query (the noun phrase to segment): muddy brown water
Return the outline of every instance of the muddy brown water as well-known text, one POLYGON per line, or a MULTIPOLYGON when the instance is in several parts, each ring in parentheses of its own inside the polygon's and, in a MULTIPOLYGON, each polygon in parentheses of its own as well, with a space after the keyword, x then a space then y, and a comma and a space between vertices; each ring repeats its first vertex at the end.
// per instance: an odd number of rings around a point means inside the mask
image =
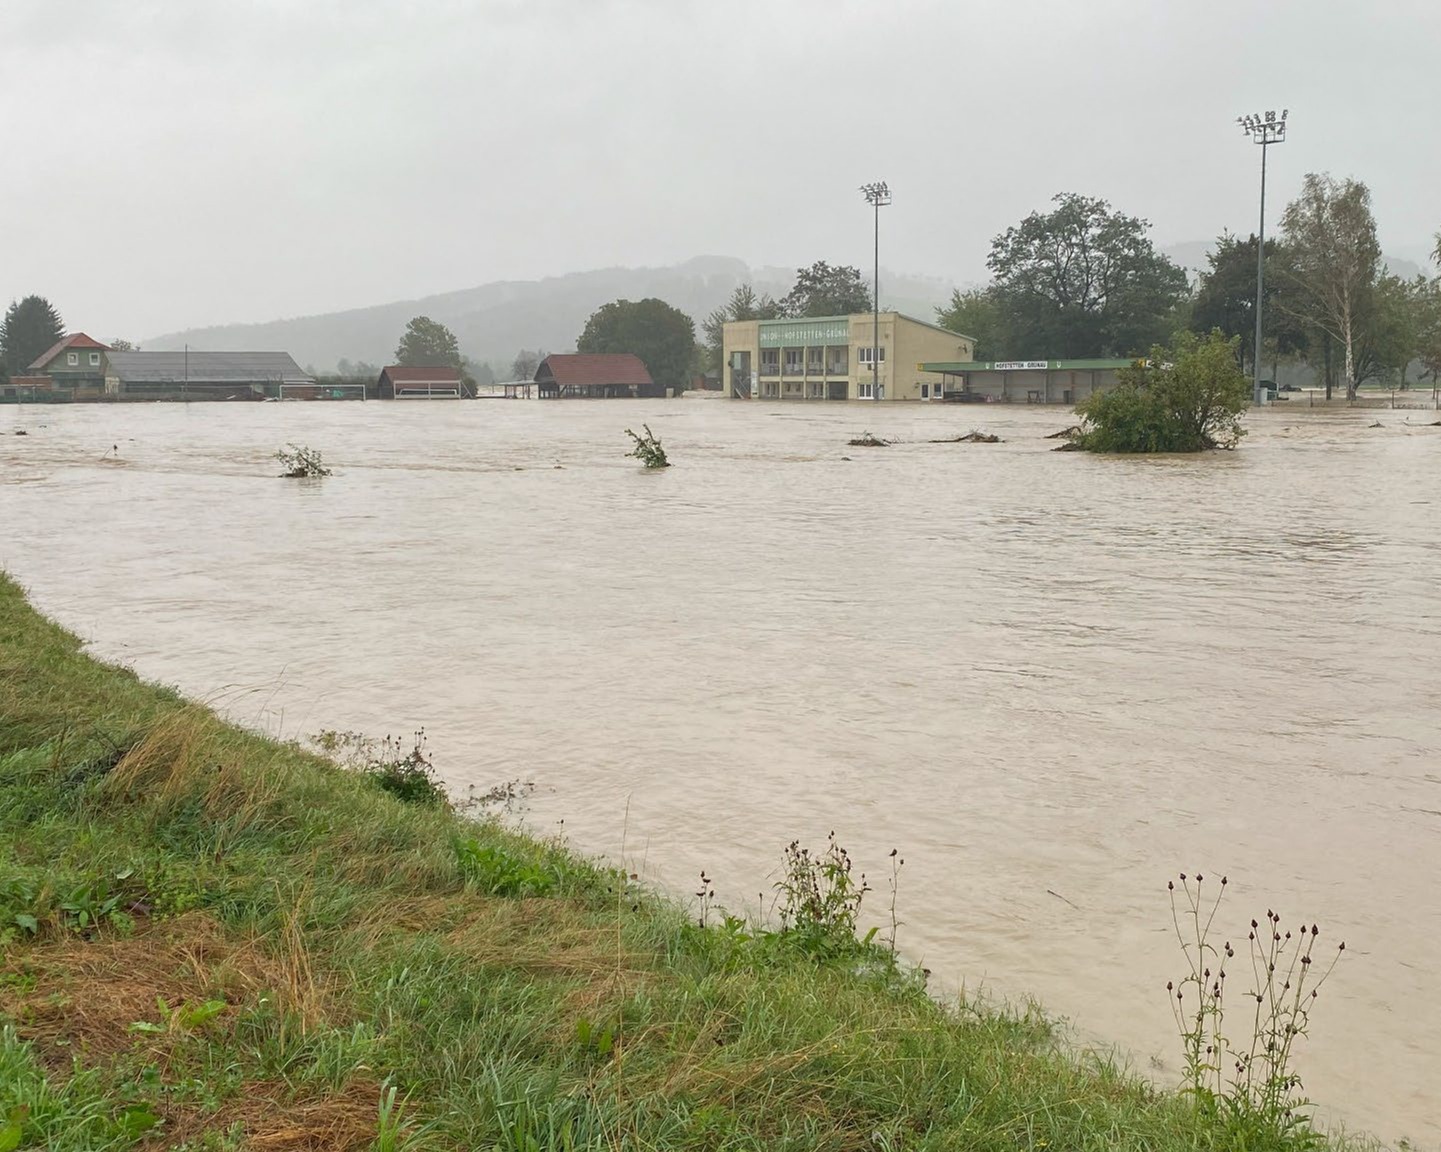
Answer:
POLYGON ((885 920, 887 852, 901 850, 900 946, 933 970, 933 988, 1037 998, 1087 1042, 1118 1045, 1140 1070, 1173 1083, 1179 1051, 1163 985, 1182 971, 1164 891, 1170 875, 1198 870, 1231 880, 1220 922, 1237 940, 1269 906, 1349 947, 1319 1003, 1300 1066, 1327 1119, 1441 1146, 1441 495, 1441 433, 1429 412, 1259 412, 1240 452, 1174 459, 1108 459, 1053 453, 1045 435, 1070 422, 1062 409, 748 405, 688 398, 676 402, 184 405, 0 409, 0 563, 99 654, 216 703, 241 721, 294 737, 328 726, 399 734, 424 724, 436 761, 457 790, 522 778, 537 784, 523 818, 686 895, 703 867, 730 908, 754 907, 793 836, 818 845, 832 828, 876 886, 869 912, 885 920), (268 455, 288 440, 321 448, 337 473, 320 483, 279 480, 268 455), (650 475, 625 458, 624 428, 645 421, 663 438, 677 467, 650 475), (1002 435, 1002 445, 927 443, 975 428, 1002 435), (899 443, 877 450, 845 446, 866 429, 899 443))

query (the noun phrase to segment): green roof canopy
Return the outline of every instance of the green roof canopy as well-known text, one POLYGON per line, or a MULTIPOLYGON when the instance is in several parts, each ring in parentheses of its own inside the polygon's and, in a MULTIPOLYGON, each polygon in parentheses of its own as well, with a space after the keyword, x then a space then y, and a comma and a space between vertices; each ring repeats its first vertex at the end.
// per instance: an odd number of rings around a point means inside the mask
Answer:
POLYGON ((1044 371, 1083 371, 1127 368, 1141 361, 1134 359, 1078 359, 1074 360, 1022 360, 991 362, 928 362, 917 364, 917 371, 942 374, 957 374, 973 372, 1044 371))

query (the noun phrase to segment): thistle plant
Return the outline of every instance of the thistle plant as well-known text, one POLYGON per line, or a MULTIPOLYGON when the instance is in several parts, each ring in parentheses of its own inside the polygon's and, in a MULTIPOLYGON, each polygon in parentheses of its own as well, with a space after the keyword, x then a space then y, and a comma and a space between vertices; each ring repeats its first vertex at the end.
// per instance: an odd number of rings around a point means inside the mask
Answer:
POLYGON ((1182 873, 1177 881, 1168 882, 1173 922, 1188 968, 1187 974, 1166 986, 1184 1050, 1186 1084, 1203 1108, 1228 1122, 1307 1144, 1311 1138, 1301 1080, 1293 1064, 1296 1040, 1309 1032, 1310 1014, 1320 990, 1346 948, 1343 940, 1323 968, 1315 954, 1320 931, 1315 923, 1286 930, 1279 913, 1268 909, 1264 921, 1251 920, 1245 957, 1239 958, 1229 939, 1216 946, 1211 932, 1229 881, 1223 875, 1212 896, 1200 873, 1191 878, 1182 873), (1228 1036, 1226 1019, 1228 968, 1249 961, 1253 983, 1242 997, 1249 1007, 1248 1037, 1228 1036))

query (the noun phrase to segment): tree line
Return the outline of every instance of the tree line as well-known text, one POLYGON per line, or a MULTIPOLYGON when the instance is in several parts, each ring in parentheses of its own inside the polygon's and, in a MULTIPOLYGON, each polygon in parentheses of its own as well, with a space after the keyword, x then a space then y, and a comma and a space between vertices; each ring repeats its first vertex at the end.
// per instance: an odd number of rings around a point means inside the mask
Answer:
MULTIPOLYGON (((1419 362, 1422 374, 1441 378, 1441 276, 1404 279, 1391 273, 1382 260, 1368 188, 1359 181, 1309 173, 1300 194, 1283 212, 1280 238, 1265 243, 1264 347, 1254 348, 1257 238, 1221 234, 1197 283, 1151 244, 1148 221, 1113 210, 1107 201, 1069 193, 1056 196, 1050 211, 1034 213, 993 239, 987 262, 992 281, 984 288, 953 292, 949 305, 937 310, 939 324, 976 339, 976 359, 1136 357, 1182 330, 1204 335, 1217 329, 1234 342, 1239 368, 1254 367, 1255 359, 1298 360, 1314 368, 1330 396, 1342 386, 1350 398, 1368 380, 1407 385, 1407 367, 1419 362)), ((1441 233, 1437 234, 1435 260, 1441 267, 1441 233)))
MULTIPOLYGON (((1197 282, 1152 245, 1149 221, 1117 211, 1105 200, 1073 193, 1057 194, 1048 210, 1031 213, 993 239, 987 261, 991 281, 983 288, 956 291, 936 315, 939 324, 974 339, 976 359, 1137 357, 1183 330, 1205 335, 1217 330, 1233 340, 1239 367, 1298 360, 1315 369, 1329 396, 1340 387, 1351 397, 1369 380, 1408 385, 1407 367, 1419 363, 1422 375, 1441 382, 1441 276, 1399 278, 1383 262, 1366 184, 1312 173, 1282 215, 1280 237, 1265 242, 1265 344, 1254 348, 1256 238, 1221 233, 1197 282)), ((578 352, 634 352, 662 386, 683 389, 695 373, 720 370, 726 322, 852 314, 873 308, 871 291, 857 268, 820 261, 798 271, 793 287, 778 300, 744 284, 702 321, 699 341, 692 318, 660 299, 612 301, 593 312, 575 341, 578 352)), ((12 302, 0 325, 0 380, 21 373, 66 332, 58 311, 42 296, 12 302)), ((454 333, 439 321, 420 315, 409 322, 395 353, 398 364, 453 365, 471 385, 495 382, 493 366, 464 356, 454 333)), ((521 349, 509 366, 511 379, 532 380, 546 351, 521 349)), ((341 376, 374 379, 380 368, 362 361, 339 361, 341 376)), ((1440 232, 1433 257, 1441 269, 1440 232)))

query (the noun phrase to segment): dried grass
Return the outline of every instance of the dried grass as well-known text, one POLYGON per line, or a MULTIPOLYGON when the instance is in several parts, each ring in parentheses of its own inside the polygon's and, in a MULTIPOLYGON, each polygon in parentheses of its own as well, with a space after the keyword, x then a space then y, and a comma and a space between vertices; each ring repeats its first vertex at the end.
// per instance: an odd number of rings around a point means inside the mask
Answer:
MULTIPOLYGON (((258 938, 237 939, 203 912, 145 926, 132 938, 67 936, 10 954, 0 973, 28 977, 0 987, 0 1013, 15 1019, 21 1036, 35 1044, 38 1056, 51 1068, 68 1068, 75 1056, 91 1061, 125 1051, 141 1040, 129 1027, 140 1020, 161 1024, 157 998, 171 1007, 221 998, 232 1007, 258 1001, 262 993, 271 993, 280 1009, 294 1014, 308 1029, 325 1016, 325 997, 310 971, 308 956, 292 924, 278 942, 279 949, 267 949, 258 938)), ((142 1039, 162 1060, 178 1037, 146 1033, 142 1039)))
POLYGON ((593 923, 579 915, 572 906, 553 898, 528 899, 497 899, 480 903, 464 921, 445 936, 448 943, 475 962, 525 970, 536 975, 590 977, 614 975, 618 970, 634 974, 653 966, 653 958, 634 953, 618 953, 614 925, 593 923))
POLYGON ((244 1147, 259 1152, 358 1152, 372 1148, 375 1144, 381 1085, 367 1078, 354 1078, 339 1092, 296 1098, 282 1081, 249 1082, 232 1098, 210 1113, 180 1107, 167 1110, 166 1122, 148 1147, 161 1148, 197 1141, 207 1133, 226 1133, 238 1129, 244 1136, 244 1147))

